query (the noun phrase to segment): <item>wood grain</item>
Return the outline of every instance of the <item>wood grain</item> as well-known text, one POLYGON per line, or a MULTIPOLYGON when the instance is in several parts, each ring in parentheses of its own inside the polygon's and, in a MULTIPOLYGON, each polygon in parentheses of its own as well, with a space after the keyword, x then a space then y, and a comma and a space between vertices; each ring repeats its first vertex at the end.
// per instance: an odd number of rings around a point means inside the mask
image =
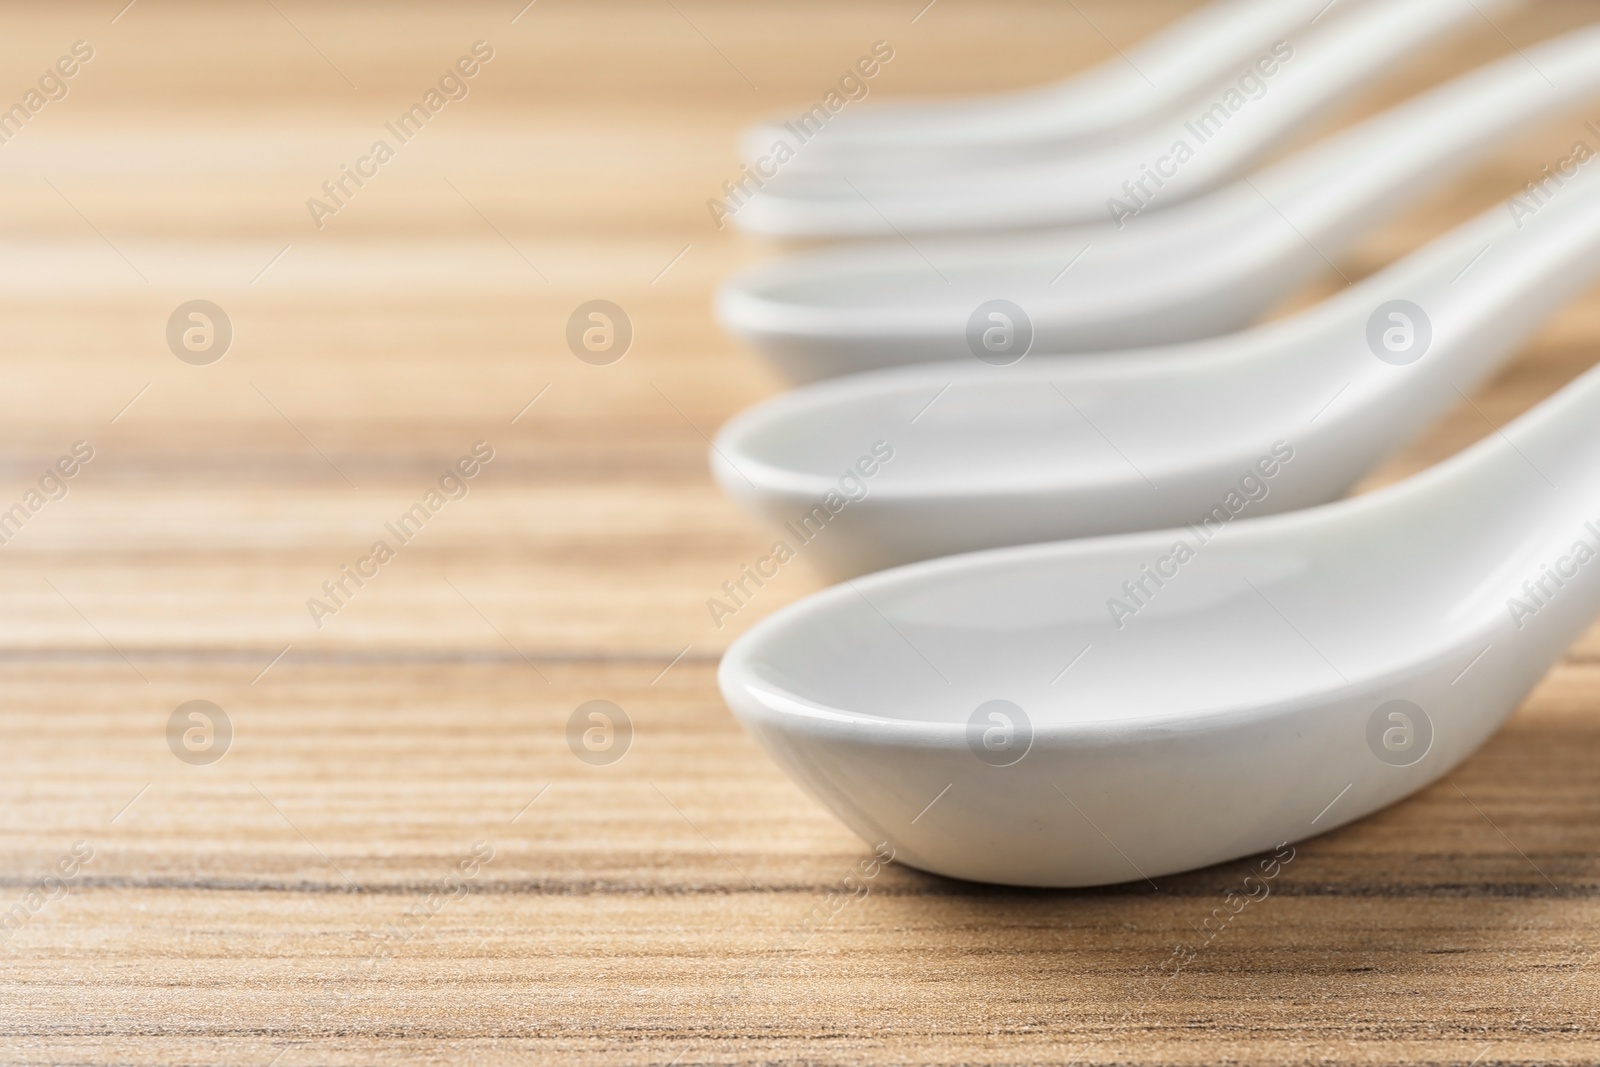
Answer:
MULTIPOLYGON (((92 442, 95 459, 0 552, 0 914, 22 900, 79 841, 94 855, 0 947, 0 1059, 14 1064, 677 1063, 1575 1063, 1600 1061, 1600 631, 1587 636, 1489 745, 1445 781, 1384 813, 1302 844, 1268 899, 1244 911, 1175 979, 1162 967, 1245 874, 1243 863, 1093 892, 1036 892, 961 884, 889 864, 842 908, 837 894, 870 851, 783 776, 731 719, 714 687, 716 657, 753 620, 823 584, 797 565, 719 630, 703 603, 767 538, 710 485, 705 435, 780 383, 716 329, 708 299, 718 279, 769 249, 713 227, 703 203, 735 169, 734 137, 744 122, 812 99, 877 38, 897 48, 873 92, 985 91, 1044 82, 1106 56, 1192 6, 1179 0, 1055 3, 907 3, 740 5, 725 2, 396 5, 113 3, 10 5, 0 15, 0 97, 19 95, 76 39, 97 50, 70 88, 0 149, 0 314, 0 506, 9 506, 76 440, 92 442), (478 39, 496 50, 472 85, 319 231, 304 202, 478 39), (304 604, 479 439, 496 450, 479 477, 320 629, 304 604), (602 369, 575 360, 561 338, 571 308, 596 296, 622 303, 638 329, 627 359, 602 369), (199 296, 224 306, 237 333, 226 359, 204 368, 174 360, 162 336, 171 309, 199 296), (590 698, 617 702, 637 729, 624 760, 591 768, 567 749, 568 715, 590 698), (167 749, 167 717, 191 698, 224 707, 235 735, 221 762, 191 767, 167 749)), ((1600 341, 1600 301, 1593 293, 1551 322, 1502 377, 1368 480, 1383 485, 1457 451, 1582 373, 1600 341)), ((1338 261, 1349 279, 1365 275, 1520 186, 1575 138, 1579 117, 1536 128, 1338 261)), ((1592 18, 1592 4, 1546 0, 1419 55, 1301 134, 1302 142, 1449 75, 1592 18)), ((1344 286, 1333 271, 1286 309, 1344 286)))

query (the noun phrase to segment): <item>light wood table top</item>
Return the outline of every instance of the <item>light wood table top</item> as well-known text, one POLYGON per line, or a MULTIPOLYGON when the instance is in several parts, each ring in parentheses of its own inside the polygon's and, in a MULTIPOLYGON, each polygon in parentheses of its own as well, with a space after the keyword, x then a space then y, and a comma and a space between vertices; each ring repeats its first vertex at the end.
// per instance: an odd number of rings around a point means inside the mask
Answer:
MULTIPOLYGON (((1600 1060, 1600 632, 1584 639, 1495 738, 1446 780, 1388 811, 1303 844, 1269 899, 1245 912, 1176 980, 1160 967, 1244 874, 1244 863, 1089 892, 1033 892, 955 883, 890 864, 845 908, 828 903, 870 850, 791 783, 739 728, 714 688, 717 656, 749 623, 824 583, 796 565, 719 630, 704 603, 770 540, 711 485, 705 435, 781 383, 716 328, 708 303, 717 280, 768 250, 712 223, 704 203, 737 168, 733 137, 745 122, 811 101, 877 39, 896 48, 874 94, 1004 89, 1060 78, 1191 8, 1180 0, 979 3, 966 0, 756 6, 708 0, 399 5, 94 0, 0 11, 0 98, 18 99, 80 39, 94 55, 0 152, 4 388, 0 388, 0 508, 10 507, 80 440, 94 454, 0 551, 0 908, 25 912, 0 938, 0 1061, 17 1064, 698 1063, 1574 1063, 1600 1060), (494 57, 318 229, 306 205, 480 39, 494 57), (494 457, 334 613, 314 621, 307 606, 480 440, 494 457), (625 306, 637 335, 621 363, 589 367, 565 349, 567 315, 595 297, 625 306), (592 698, 625 707, 636 733, 620 763, 589 767, 568 751, 568 716, 592 698), (219 363, 189 366, 167 350, 168 316, 194 298, 223 307, 234 339, 219 363), (168 719, 187 700, 214 701, 232 724, 225 758, 202 766, 169 750, 168 719)), ((1374 477, 1381 485, 1460 449, 1586 370, 1600 341, 1600 300, 1591 294, 1551 321, 1506 373, 1374 477)), ((1517 189, 1581 135, 1579 117, 1538 128, 1338 261, 1354 279, 1517 189)), ((1593 17, 1593 5, 1549 0, 1471 30, 1365 90, 1304 140, 1447 76, 1593 17)), ((1296 305, 1343 287, 1332 271, 1296 305)))

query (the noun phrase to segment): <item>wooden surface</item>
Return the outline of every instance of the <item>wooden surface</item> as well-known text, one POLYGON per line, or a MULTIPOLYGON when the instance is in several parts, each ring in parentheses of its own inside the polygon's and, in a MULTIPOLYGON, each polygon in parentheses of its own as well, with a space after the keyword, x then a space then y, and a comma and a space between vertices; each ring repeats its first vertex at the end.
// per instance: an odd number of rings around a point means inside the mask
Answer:
MULTIPOLYGON (((878 38, 897 49, 873 93, 995 89, 1043 82, 1103 57, 1189 7, 1178 1, 1040 3, 916 2, 814 5, 537 2, 429 7, 251 3, 97 2, 0 10, 0 96, 18 96, 79 38, 96 56, 0 153, 4 389, 0 389, 0 507, 18 499, 75 440, 91 442, 96 457, 0 553, 0 914, 19 903, 79 841, 94 854, 0 946, 0 1061, 10 1064, 644 1063, 1571 1063, 1600 1061, 1600 634, 1591 633, 1482 752, 1431 790, 1360 823, 1302 844, 1267 899, 1246 909, 1175 979, 1162 967, 1245 874, 1245 863, 1091 892, 1027 892, 959 884, 890 864, 844 907, 836 894, 870 851, 781 775, 731 718, 714 688, 715 658, 748 623, 822 584, 797 565, 719 631, 703 604, 767 539, 710 485, 704 435, 779 383, 715 328, 708 297, 717 280, 764 250, 712 225, 704 203, 736 169, 732 138, 744 122, 812 100, 878 38), (493 444, 494 461, 335 616, 315 627, 305 604, 478 439, 493 444), (480 38, 496 57, 320 231, 304 203, 480 38), (580 364, 561 340, 567 314, 592 297, 623 304, 638 331, 631 353, 610 368, 580 364), (231 351, 211 367, 179 363, 162 338, 169 312, 194 297, 220 303, 236 328, 231 351), (637 733, 620 763, 588 767, 567 749, 568 714, 590 698, 624 706, 637 733), (168 715, 192 698, 225 708, 235 736, 219 763, 189 766, 167 748, 168 715), (474 848, 494 858, 437 895, 474 848)), ((1591 294, 1552 322, 1503 377, 1373 479, 1392 481, 1479 438, 1588 367, 1600 338, 1600 300, 1591 294)), ((1520 186, 1580 135, 1575 118, 1538 128, 1338 262, 1358 278, 1520 186)), ((1593 17, 1593 5, 1546 1, 1415 57, 1305 138, 1448 75, 1593 17)), ((1345 283, 1331 273, 1301 304, 1345 283)))

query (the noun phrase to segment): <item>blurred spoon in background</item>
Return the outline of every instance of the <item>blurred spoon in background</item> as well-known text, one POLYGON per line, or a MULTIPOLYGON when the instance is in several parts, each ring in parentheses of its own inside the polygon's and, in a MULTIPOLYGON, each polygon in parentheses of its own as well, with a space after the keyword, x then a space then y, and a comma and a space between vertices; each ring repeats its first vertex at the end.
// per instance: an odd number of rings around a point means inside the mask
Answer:
POLYGON ((1600 161, 1589 160, 1540 208, 1500 205, 1375 276, 1296 316, 1242 333, 1169 347, 1091 356, 1033 356, 1011 367, 937 363, 846 377, 795 389, 738 415, 717 435, 710 461, 723 491, 770 522, 824 526, 807 552, 834 574, 852 575, 942 555, 1001 546, 1211 522, 1291 510, 1335 499, 1500 366, 1540 324, 1600 275, 1600 161), (855 479, 862 497, 813 515, 856 458, 882 440, 894 457, 855 479))
MULTIPOLYGON (((1419 48, 1493 9, 1510 6, 1509 0, 1378 0, 1332 13, 1249 56, 1185 106, 1147 127, 1125 130, 1107 142, 1035 159, 970 159, 962 163, 818 175, 785 165, 732 216, 742 229, 770 236, 812 238, 866 237, 1067 225, 1105 220, 1114 197, 1133 210, 1143 201, 1151 211, 1168 208, 1242 175, 1276 145, 1301 131, 1307 122, 1419 48)), ((809 144, 800 146, 794 163, 807 154, 809 144)))
POLYGON ((1274 42, 1345 5, 1330 6, 1329 0, 1218 0, 1173 23, 1140 44, 1060 83, 1029 90, 974 98, 898 101, 842 110, 836 114, 800 113, 751 128, 742 138, 744 158, 752 164, 770 155, 777 141, 797 147, 795 127, 810 137, 787 169, 805 173, 832 174, 959 165, 964 162, 990 163, 1069 149, 1119 135, 1154 122, 1270 48, 1274 42))
MULTIPOLYGON (((1243 181, 1178 206, 1126 220, 1122 230, 1109 223, 1023 236, 882 242, 785 257, 748 268, 726 283, 717 299, 724 327, 752 344, 790 379, 801 382, 880 367, 975 356, 968 329, 989 325, 981 306, 1004 299, 1018 316, 1011 353, 1095 351, 1190 340, 1240 329, 1323 268, 1356 238, 1485 157, 1501 140, 1600 95, 1600 27, 1590 26, 1491 63, 1329 138, 1243 181)), ((1600 151, 1600 135, 1591 125, 1579 131, 1588 147, 1600 151)))

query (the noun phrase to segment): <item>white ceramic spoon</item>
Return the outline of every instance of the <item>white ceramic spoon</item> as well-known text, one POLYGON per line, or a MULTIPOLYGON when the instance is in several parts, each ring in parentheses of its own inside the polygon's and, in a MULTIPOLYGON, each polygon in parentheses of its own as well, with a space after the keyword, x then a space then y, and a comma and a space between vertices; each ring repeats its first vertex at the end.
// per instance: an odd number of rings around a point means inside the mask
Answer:
MULTIPOLYGON (((726 283, 718 298, 718 313, 725 327, 756 347, 794 381, 806 381, 871 368, 941 359, 973 359, 966 332, 982 303, 1003 298, 1023 308, 1035 352, 1094 351, 1191 339, 1239 329, 1318 271, 1356 238, 1490 152, 1498 141, 1600 94, 1600 27, 1590 27, 1498 61, 1375 117, 1224 190, 1132 220, 1120 231, 1110 224, 1024 237, 881 243, 781 258, 747 270, 726 283)), ((1600 135, 1574 122, 1573 136, 1600 150, 1600 135)))
POLYGON ((871 168, 920 168, 976 159, 990 161, 1068 148, 1146 125, 1193 97, 1327 10, 1330 18, 1352 4, 1348 0, 1329 9, 1328 0, 1218 0, 1168 26, 1135 47, 1060 83, 1027 91, 969 99, 897 102, 863 107, 853 102, 835 114, 804 113, 752 128, 742 139, 744 156, 751 164, 770 156, 777 141, 800 148, 798 131, 808 137, 797 157, 784 168, 818 173, 852 173, 871 168))
POLYGON ((734 711, 781 765, 867 842, 887 841, 907 864, 954 877, 1033 886, 1082 886, 1150 878, 1248 855, 1334 828, 1383 807, 1438 779, 1480 745, 1600 610, 1600 371, 1592 371, 1531 413, 1442 465, 1389 489, 1310 510, 1231 523, 1206 542, 1184 529, 995 550, 912 565, 832 588, 784 609, 735 642, 721 663, 720 687, 734 711), (1114 603, 1136 600, 1137 613, 1115 617, 1114 603))
POLYGON ((1497 207, 1388 269, 1299 315, 1235 335, 1168 347, 1094 356, 1031 357, 1005 368, 977 362, 928 364, 840 378, 790 391, 737 416, 718 435, 710 459, 722 489, 788 536, 817 531, 807 554, 834 574, 853 575, 941 555, 993 547, 1255 516, 1335 500, 1390 451, 1402 445, 1501 364, 1546 317, 1600 275, 1600 157, 1584 165, 1540 208, 1517 201, 1497 207), (841 474, 875 445, 894 456, 841 487, 841 474))
POLYGON ((1341 14, 1338 10, 1239 63, 1227 77, 1161 120, 1097 146, 1061 151, 1039 159, 1001 157, 981 163, 858 171, 843 175, 816 175, 786 165, 734 215, 739 226, 752 232, 785 237, 858 237, 1064 225, 1106 219, 1111 197, 1138 203, 1132 186, 1153 171, 1162 174, 1145 187, 1156 206, 1167 207, 1239 176, 1280 141, 1300 131, 1308 120, 1421 47, 1467 21, 1482 19, 1475 6, 1504 7, 1503 0, 1381 0, 1341 14))

